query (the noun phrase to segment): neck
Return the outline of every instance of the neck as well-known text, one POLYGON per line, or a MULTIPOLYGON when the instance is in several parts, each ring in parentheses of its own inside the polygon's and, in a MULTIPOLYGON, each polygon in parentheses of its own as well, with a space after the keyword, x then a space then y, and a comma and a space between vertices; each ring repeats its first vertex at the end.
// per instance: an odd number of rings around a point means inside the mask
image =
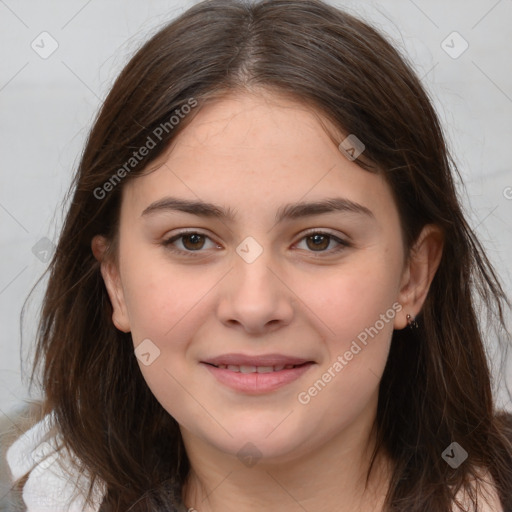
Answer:
POLYGON ((314 510, 334 510, 338 512, 377 511, 382 510, 391 472, 390 459, 382 451, 376 458, 367 483, 366 479, 375 442, 371 429, 350 428, 333 437, 330 441, 310 452, 286 462, 266 459, 262 459, 253 466, 247 468, 234 456, 220 452, 193 436, 187 431, 182 431, 191 466, 191 471, 182 493, 184 503, 198 512, 252 512, 264 510, 270 512, 314 510))

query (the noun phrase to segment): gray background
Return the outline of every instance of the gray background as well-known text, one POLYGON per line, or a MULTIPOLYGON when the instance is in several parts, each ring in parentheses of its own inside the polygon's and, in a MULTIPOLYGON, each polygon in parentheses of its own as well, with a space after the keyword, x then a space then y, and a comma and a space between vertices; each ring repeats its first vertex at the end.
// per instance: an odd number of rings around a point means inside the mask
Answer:
MULTIPOLYGON (((196 2, 115 0, 64 1, 0 0, 0 144, 1 152, 0 193, 1 259, 0 280, 0 415, 7 416, 27 395, 26 380, 21 379, 20 352, 20 311, 27 294, 44 271, 52 241, 56 243, 63 216, 63 200, 95 113, 117 74, 140 44, 161 26, 196 2), (47 56, 53 45, 59 44, 55 52, 47 56)), ((512 292, 512 128, 512 73, 510 64, 512 45, 512 0, 447 1, 405 0, 386 0, 377 2, 332 2, 371 22, 386 33, 410 59, 433 98, 466 185, 463 197, 470 223, 477 231, 510 296, 512 292)), ((30 352, 40 299, 44 286, 43 281, 28 308, 24 325, 23 359, 30 352)), ((503 392, 506 378, 512 386, 511 366, 500 374, 497 366, 496 337, 490 332, 489 345, 500 402, 512 411, 512 406, 503 392)))

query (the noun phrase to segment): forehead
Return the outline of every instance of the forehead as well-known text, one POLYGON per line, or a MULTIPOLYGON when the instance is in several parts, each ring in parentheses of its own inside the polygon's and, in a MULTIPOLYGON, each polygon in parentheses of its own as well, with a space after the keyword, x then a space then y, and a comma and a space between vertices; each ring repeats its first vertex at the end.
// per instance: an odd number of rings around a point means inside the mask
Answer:
MULTIPOLYGON (((176 139, 171 147, 172 158, 175 163, 184 155, 186 159, 207 157, 222 160, 228 159, 234 163, 238 160, 245 161, 249 158, 259 156, 250 169, 258 169, 258 159, 260 166, 266 166, 272 161, 281 166, 290 158, 300 154, 303 159, 305 154, 309 155, 307 161, 313 160, 320 163, 328 160, 332 149, 332 143, 318 120, 322 119, 332 131, 337 131, 335 127, 309 106, 282 95, 261 92, 260 94, 238 93, 205 105, 191 123, 176 139)), ((342 137, 338 132, 337 137, 342 137)))
POLYGON ((278 208, 280 204, 292 201, 315 200, 329 196, 342 195, 360 203, 388 208, 392 197, 388 186, 381 174, 370 173, 345 157, 332 140, 326 129, 341 141, 348 136, 309 106, 286 97, 273 94, 246 94, 237 94, 209 103, 202 107, 192 121, 174 140, 156 170, 127 184, 126 194, 130 199, 127 203, 142 212, 148 203, 166 194, 224 204, 243 209, 274 205, 278 208))

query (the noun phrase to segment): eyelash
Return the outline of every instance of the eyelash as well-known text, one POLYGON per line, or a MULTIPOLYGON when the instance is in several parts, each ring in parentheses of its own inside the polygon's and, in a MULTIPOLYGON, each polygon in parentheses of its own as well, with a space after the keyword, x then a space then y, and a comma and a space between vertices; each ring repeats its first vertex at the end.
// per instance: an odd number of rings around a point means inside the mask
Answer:
MULTIPOLYGON (((171 245, 174 244, 172 243, 187 235, 192 235, 196 234, 211 240, 209 236, 198 231, 190 231, 182 231, 163 241, 162 244, 164 247, 172 252, 189 257, 199 257, 204 251, 200 249, 196 251, 177 249, 171 245)), ((331 240, 335 241, 339 244, 338 247, 332 250, 325 251, 307 251, 318 257, 324 257, 322 256, 317 256, 316 253, 321 253, 336 254, 352 245, 347 241, 339 238, 330 233, 316 230, 311 230, 303 235, 299 242, 313 235, 319 235, 327 237, 331 240)))

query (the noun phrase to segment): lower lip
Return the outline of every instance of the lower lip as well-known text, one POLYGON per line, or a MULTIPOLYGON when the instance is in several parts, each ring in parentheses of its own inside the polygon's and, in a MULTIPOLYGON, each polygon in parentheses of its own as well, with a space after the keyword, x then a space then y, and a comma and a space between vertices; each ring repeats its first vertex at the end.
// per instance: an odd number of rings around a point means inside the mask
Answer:
POLYGON ((312 367, 314 363, 308 363, 294 368, 266 373, 246 373, 236 372, 226 369, 222 369, 206 363, 200 363, 210 371, 219 382, 231 388, 245 393, 256 394, 261 394, 270 392, 282 387, 298 379, 312 367))

